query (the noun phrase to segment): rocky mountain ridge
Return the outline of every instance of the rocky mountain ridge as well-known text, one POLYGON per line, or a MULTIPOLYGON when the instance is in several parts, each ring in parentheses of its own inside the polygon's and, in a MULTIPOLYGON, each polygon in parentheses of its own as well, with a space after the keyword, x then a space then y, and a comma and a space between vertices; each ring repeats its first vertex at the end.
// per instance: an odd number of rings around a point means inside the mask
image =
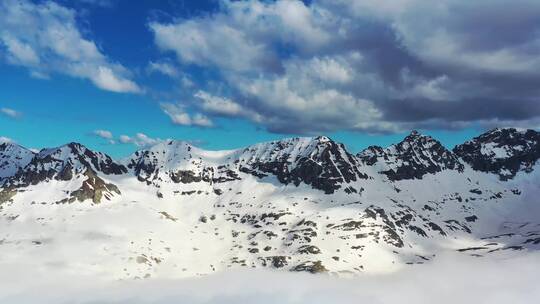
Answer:
POLYGON ((9 263, 23 258, 35 261, 37 268, 61 264, 71 271, 104 271, 114 278, 193 276, 236 267, 266 267, 296 271, 346 273, 390 271, 408 264, 419 264, 434 258, 445 249, 478 256, 515 253, 540 248, 540 223, 534 198, 539 192, 539 133, 534 130, 493 129, 449 151, 435 139, 414 131, 402 141, 387 148, 370 147, 356 155, 351 154, 344 146, 325 137, 285 139, 228 151, 206 151, 181 141, 165 141, 119 161, 75 143, 35 153, 14 144, 0 144, 1 175, 0 208, 0 243, 9 263), (67 260, 60 262, 53 251, 58 249, 67 260))
POLYGON ((166 141, 146 150, 137 151, 126 160, 117 162, 102 152, 94 152, 78 143, 72 143, 56 148, 41 150, 38 154, 12 143, 0 144, 0 170, 2 183, 27 186, 52 179, 68 180, 78 173, 89 171, 106 175, 134 174, 140 181, 162 180, 167 177, 178 184, 204 180, 214 181, 234 179, 235 171, 251 174, 260 178, 270 175, 275 176, 281 183, 298 185, 304 183, 328 194, 340 188, 341 184, 369 178, 364 168, 374 167, 391 181, 421 179, 424 175, 449 170, 463 171, 465 165, 469 165, 475 170, 499 175, 502 180, 512 179, 519 171, 530 172, 540 156, 540 133, 533 130, 520 130, 508 128, 491 130, 451 150, 446 149, 439 141, 414 131, 402 141, 386 148, 371 146, 360 152, 356 156, 347 151, 343 144, 337 143, 324 136, 312 138, 293 138, 254 145, 243 149, 227 151, 205 151, 181 141, 166 141))

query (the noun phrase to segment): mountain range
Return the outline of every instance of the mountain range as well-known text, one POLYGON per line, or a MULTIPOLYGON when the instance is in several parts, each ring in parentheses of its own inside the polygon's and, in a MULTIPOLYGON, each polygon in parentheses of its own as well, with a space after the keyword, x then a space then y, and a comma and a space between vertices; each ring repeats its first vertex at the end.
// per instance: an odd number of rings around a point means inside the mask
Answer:
POLYGON ((400 142, 388 147, 371 146, 355 155, 329 137, 293 138, 257 144, 241 149, 225 151, 206 151, 182 141, 164 141, 147 149, 136 152, 124 160, 116 160, 103 153, 93 151, 76 142, 35 152, 13 143, 0 143, 0 248, 3 252, 0 263, 23 264, 48 271, 65 271, 69 273, 95 274, 116 279, 159 277, 187 277, 243 267, 346 274, 388 272, 431 260, 447 251, 477 256, 514 255, 524 251, 540 249, 540 218, 538 196, 540 188, 540 132, 511 128, 499 128, 487 132, 449 150, 434 138, 413 131, 400 142))

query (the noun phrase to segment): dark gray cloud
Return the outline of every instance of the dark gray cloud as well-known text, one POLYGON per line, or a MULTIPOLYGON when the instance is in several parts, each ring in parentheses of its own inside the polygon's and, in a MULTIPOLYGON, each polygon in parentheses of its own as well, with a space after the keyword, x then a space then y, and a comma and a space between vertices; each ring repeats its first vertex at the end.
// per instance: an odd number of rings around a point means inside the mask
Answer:
POLYGON ((432 119, 439 119, 449 121, 470 121, 502 118, 516 120, 525 120, 534 118, 540 116, 539 100, 525 100, 490 98, 475 98, 473 99, 462 99, 455 101, 435 101, 428 99, 410 99, 394 100, 385 105, 384 113, 386 119, 393 121, 407 121, 411 122, 432 119))
POLYGON ((180 64, 197 66, 219 71, 220 80, 228 89, 214 90, 200 83, 192 89, 194 94, 202 90, 214 99, 226 99, 235 112, 208 111, 200 102, 191 102, 190 106, 211 116, 223 116, 249 119, 273 132, 314 133, 323 131, 352 130, 371 132, 396 132, 411 128, 463 128, 473 124, 492 125, 508 122, 535 128, 540 116, 540 1, 518 0, 509 5, 507 1, 495 0, 464 1, 390 0, 372 1, 319 0, 308 2, 278 0, 273 2, 253 1, 223 1, 221 10, 203 17, 164 24, 154 23, 150 25, 160 50, 175 52, 180 64))

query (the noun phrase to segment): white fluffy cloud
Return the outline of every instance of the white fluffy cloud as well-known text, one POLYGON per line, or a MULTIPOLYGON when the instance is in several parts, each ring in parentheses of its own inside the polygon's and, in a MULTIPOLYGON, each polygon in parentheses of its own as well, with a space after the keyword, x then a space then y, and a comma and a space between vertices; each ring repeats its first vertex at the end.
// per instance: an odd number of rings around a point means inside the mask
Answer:
MULTIPOLYGON (((195 101, 185 106, 200 110, 210 116, 225 116, 246 118, 277 132, 311 133, 346 129, 373 132, 393 132, 416 127, 443 128, 459 128, 483 121, 519 121, 531 125, 540 115, 538 104, 540 73, 540 3, 532 0, 518 0, 509 7, 506 1, 423 0, 373 1, 317 0, 308 2, 279 0, 275 1, 224 1, 217 11, 207 15, 165 23, 150 23, 157 45, 162 51, 174 51, 181 65, 195 65, 219 72, 217 82, 223 83, 227 88, 195 84, 193 91, 195 101)), ((178 121, 187 122, 186 115, 177 115, 178 121)))
POLYGON ((111 144, 115 144, 116 142, 114 139, 112 132, 107 130, 95 130, 92 134, 100 138, 107 140, 108 143, 111 144))
MULTIPOLYGON (((357 50, 340 50, 334 54, 327 54, 329 46, 343 34, 342 26, 348 26, 324 7, 315 5, 309 6, 299 1, 279 1, 274 2, 246 1, 231 2, 223 1, 223 10, 214 15, 168 24, 151 23, 155 35, 156 43, 161 49, 174 51, 181 63, 215 67, 222 71, 224 80, 232 87, 233 96, 223 96, 205 91, 196 91, 194 106, 210 115, 245 118, 265 126, 272 131, 283 132, 305 133, 346 129, 389 132, 396 130, 395 126, 383 120, 382 114, 374 102, 373 97, 380 97, 384 82, 376 73, 372 73, 368 64, 363 64, 363 54, 357 50), (283 47, 291 48, 296 55, 289 58, 280 55, 283 47)), ((174 111, 167 109, 169 116, 179 124, 190 124, 185 109, 174 111)), ((386 96, 394 92, 388 88, 386 96)))
POLYGON ((213 114, 218 116, 233 117, 240 117, 247 118, 253 121, 260 122, 264 119, 259 114, 251 110, 246 108, 232 100, 231 99, 212 95, 207 92, 203 91, 198 91, 194 96, 198 102, 197 106, 207 113, 213 114))
POLYGON ((133 82, 129 80, 117 75, 110 67, 103 66, 99 66, 96 71, 91 72, 90 78, 96 86, 102 89, 114 92, 128 92, 135 93, 140 92, 140 88, 133 82))
MULTIPOLYGON (((284 75, 257 79, 243 78, 238 78, 236 82, 238 90, 243 97, 251 101, 265 116, 264 122, 270 130, 280 132, 289 132, 293 130, 300 132, 309 132, 314 129, 318 131, 331 131, 337 129, 362 129, 369 130, 377 124, 382 128, 382 114, 374 105, 372 101, 355 95, 350 91, 340 86, 342 81, 348 82, 349 75, 340 69, 334 67, 336 73, 327 73, 321 74, 319 70, 329 66, 321 63, 326 61, 316 58, 312 60, 291 61, 286 64, 284 75), (317 128, 312 128, 315 123, 317 128)), ((357 84, 362 80, 357 78, 357 84)))
POLYGON ((106 139, 113 139, 113 133, 107 130, 97 130, 93 132, 95 133, 94 134, 99 137, 106 139))
POLYGON ((93 84, 102 89, 114 92, 123 92, 136 93, 141 91, 140 87, 130 79, 130 72, 123 66, 110 60, 101 52, 93 41, 83 37, 77 25, 75 11, 62 6, 51 1, 47 1, 39 4, 24 0, 5 0, 0 3, 0 53, 3 53, 8 63, 26 67, 36 77, 45 78, 52 73, 62 73, 71 76, 90 80, 93 84))
POLYGON ((156 72, 174 78, 179 77, 180 73, 177 68, 170 63, 166 62, 154 62, 150 61, 148 65, 147 70, 152 73, 156 72))
POLYGON ((306 50, 323 44, 329 40, 330 34, 319 29, 316 23, 318 19, 324 17, 315 13, 299 1, 285 1, 281 0, 274 3, 266 3, 258 1, 222 1, 223 12, 212 16, 197 18, 171 24, 151 23, 150 28, 154 33, 157 46, 163 50, 171 50, 175 52, 180 60, 185 63, 207 66, 216 66, 223 70, 244 71, 250 71, 260 69, 279 69, 278 54, 274 42, 278 41, 284 44, 291 43, 306 50))
POLYGON ((161 107, 164 113, 169 116, 172 122, 177 125, 188 126, 209 127, 213 127, 213 122, 206 116, 200 113, 191 114, 185 111, 185 109, 183 106, 169 103, 162 103, 161 107))
POLYGON ((164 139, 150 137, 143 133, 138 133, 134 136, 122 135, 119 138, 120 143, 127 144, 132 144, 138 147, 147 147, 155 145, 165 140, 162 140, 164 139))

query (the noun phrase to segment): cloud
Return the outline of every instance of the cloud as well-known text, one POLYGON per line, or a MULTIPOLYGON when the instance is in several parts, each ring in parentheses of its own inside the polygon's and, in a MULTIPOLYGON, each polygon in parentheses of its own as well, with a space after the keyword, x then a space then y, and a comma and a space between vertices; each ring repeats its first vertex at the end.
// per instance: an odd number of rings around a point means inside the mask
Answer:
POLYGON ((156 39, 156 43, 161 50, 173 50, 182 62, 208 66, 214 65, 223 68, 235 70, 246 70, 264 60, 264 46, 251 43, 247 41, 241 32, 229 26, 215 23, 209 19, 208 22, 199 23, 196 21, 187 21, 181 24, 171 25, 167 25, 156 23, 151 23, 150 28, 154 32, 156 39), (227 43, 223 43, 225 38, 231 41, 227 43), (220 52, 215 52, 218 48, 220 52))
POLYGON ((176 67, 175 67, 171 64, 167 62, 154 62, 150 61, 148 65, 147 70, 151 73, 157 72, 170 77, 173 78, 179 77, 180 73, 176 67))
POLYGON ((135 82, 130 79, 131 73, 123 66, 114 62, 101 52, 93 41, 83 37, 77 24, 75 11, 51 1, 43 2, 39 4, 24 0, 8 0, 0 2, 0 54, 4 53, 7 63, 14 65, 22 66, 28 69, 32 76, 39 78, 48 78, 50 74, 58 73, 89 80, 98 88, 109 91, 123 93, 138 93, 142 90, 135 82))
POLYGON ((199 91, 193 95, 197 101, 199 101, 198 105, 203 111, 220 116, 231 117, 242 117, 250 119, 254 121, 261 121, 263 117, 261 117, 255 112, 245 108, 239 104, 227 98, 212 95, 207 92, 203 91, 199 91))
POLYGON ((132 144, 138 147, 149 147, 157 144, 165 140, 158 138, 152 138, 143 133, 137 133, 135 136, 131 137, 127 135, 121 135, 119 138, 119 142, 125 144, 132 144))
POLYGON ((538 32, 540 11, 540 5, 537 1, 523 0, 518 0, 509 8, 506 2, 501 0, 489 1, 482 0, 473 2, 465 1, 444 1, 440 4, 426 1, 412 1, 406 10, 395 16, 395 25, 402 38, 405 46, 424 60, 435 66, 445 68, 456 68, 501 75, 520 74, 534 76, 540 75, 540 59, 536 55, 540 50, 540 36, 538 32), (420 21, 417 14, 423 12, 430 12, 420 21))
POLYGON ((96 130, 92 133, 95 135, 104 139, 113 139, 113 133, 107 130, 96 130))
POLYGON ((187 113, 182 105, 177 105, 169 103, 161 103, 161 107, 163 111, 171 120, 173 124, 185 126, 211 127, 213 126, 213 122, 206 116, 202 114, 198 113, 192 114, 187 113))
POLYGON ((364 275, 354 278, 338 278, 329 276, 258 270, 230 271, 198 278, 170 280, 162 279, 126 280, 113 282, 98 278, 46 272, 40 268, 29 269, 26 265, 5 265, 6 271, 0 275, 0 302, 11 303, 97 303, 185 303, 189 304, 266 303, 302 304, 306 303, 337 303, 341 304, 370 303, 382 304, 403 302, 412 303, 439 303, 443 304, 464 303, 534 303, 540 296, 537 286, 539 282, 537 272, 540 262, 539 254, 534 252, 507 259, 476 258, 453 255, 444 255, 423 265, 414 265, 395 273, 383 275, 364 275))
POLYGON ((108 8, 114 6, 117 1, 118 0, 75 0, 77 1, 84 4, 93 5, 101 7, 106 7, 108 8))
POLYGON ((5 115, 11 118, 20 118, 22 115, 22 113, 13 109, 9 108, 0 108, 0 112, 5 115))
POLYGON ((110 91, 119 93, 126 92, 137 93, 142 90, 133 82, 127 79, 118 76, 111 68, 103 66, 99 66, 97 69, 97 73, 90 76, 90 78, 94 83, 98 87, 102 89, 110 91))
POLYGON ((540 116, 539 88, 540 68, 540 3, 532 0, 517 0, 510 9, 503 0, 487 1, 425 1, 421 0, 375 1, 316 0, 307 2, 278 0, 270 2, 254 1, 224 1, 216 11, 203 16, 166 22, 153 22, 149 24, 159 50, 173 52, 182 66, 195 65, 215 76, 214 82, 224 84, 216 86, 195 82, 192 92, 195 102, 186 105, 182 113, 192 110, 201 111, 210 118, 220 116, 248 119, 274 132, 293 133, 316 133, 343 130, 371 132, 397 132, 411 128, 452 129, 481 124, 486 121, 513 121, 532 126, 540 116))
POLYGON ((266 3, 258 1, 223 1, 222 5, 223 11, 211 16, 205 16, 181 21, 177 23, 165 24, 154 22, 150 23, 150 27, 154 34, 157 46, 164 51, 174 51, 182 63, 206 66, 215 66, 225 70, 240 71, 250 71, 256 69, 265 69, 274 70, 279 69, 278 50, 273 42, 294 43, 305 49, 322 44, 328 40, 329 34, 321 30, 314 24, 319 16, 314 13, 300 1, 278 1, 274 3, 266 3))
POLYGON ((96 130, 92 132, 93 135, 106 140, 110 144, 116 144, 116 142, 113 135, 111 131, 105 130, 96 130))

